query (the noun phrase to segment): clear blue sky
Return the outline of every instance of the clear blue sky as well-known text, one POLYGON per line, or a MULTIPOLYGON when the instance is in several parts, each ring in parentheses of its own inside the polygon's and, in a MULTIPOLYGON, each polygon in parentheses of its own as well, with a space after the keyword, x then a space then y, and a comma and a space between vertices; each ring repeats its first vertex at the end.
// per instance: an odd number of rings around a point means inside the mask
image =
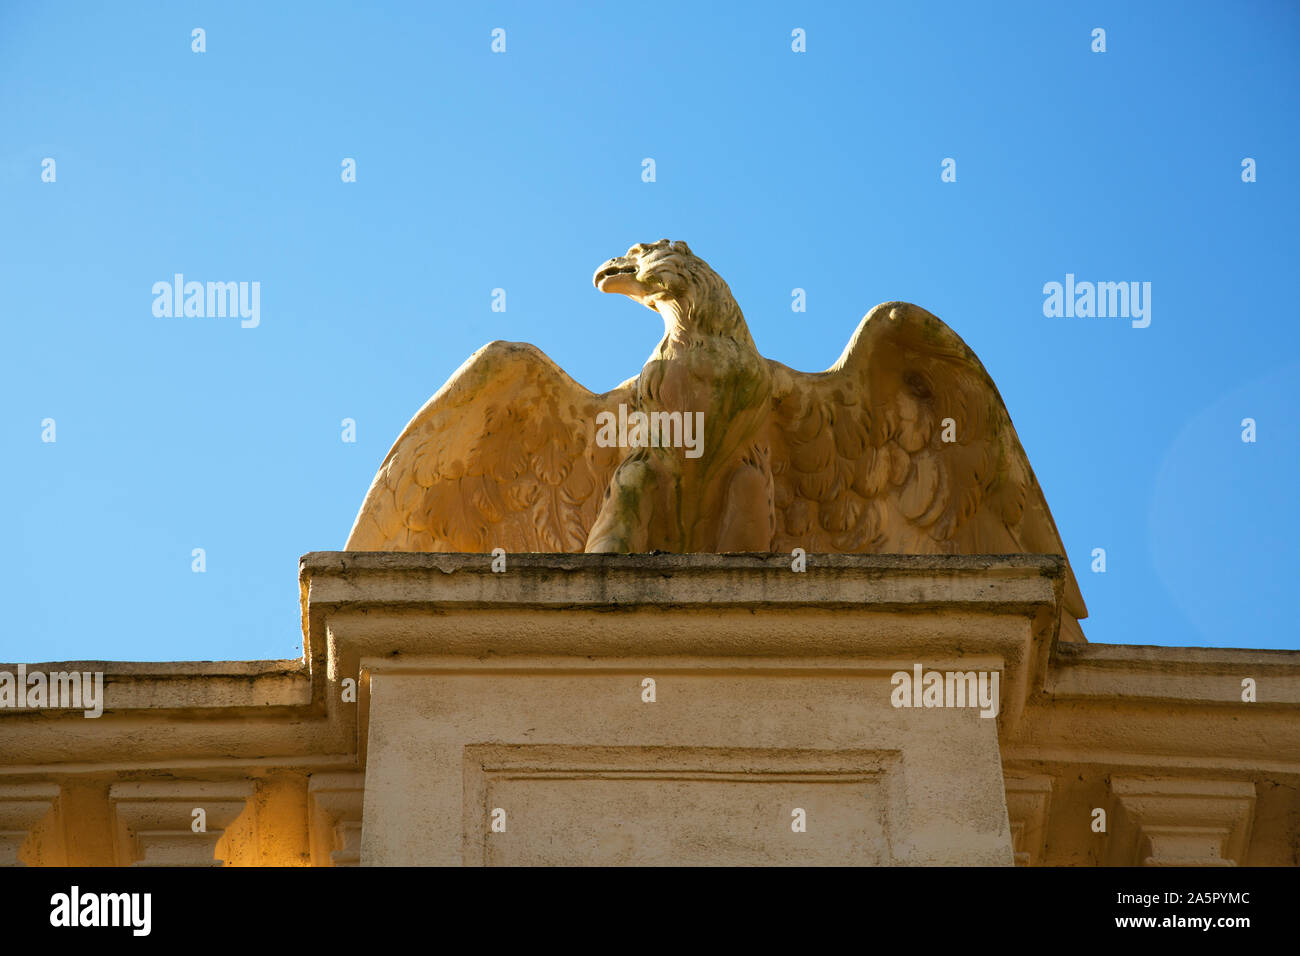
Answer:
POLYGON ((535 342, 584 385, 601 391, 637 372, 662 332, 653 314, 590 287, 594 266, 638 241, 685 239, 730 282, 762 353, 805 371, 828 367, 871 305, 902 298, 941 316, 977 351, 999 387, 1055 516, 1092 613, 1084 628, 1093 642, 1295 648, 1298 320, 1295 310, 1300 13, 1294 3, 914 4, 690 3, 347 4, 22 3, 0 5, 0 293, 5 342, 0 389, 0 496, 11 512, 0 560, 0 660, 279 658, 300 654, 297 560, 304 551, 340 549, 375 470, 405 422, 473 350, 495 338, 535 342), (152 286, 178 272, 193 280, 261 282, 260 323, 154 317, 152 286), (1151 282, 1152 322, 1043 316, 1043 286, 1070 273, 1080 280, 1151 282), (807 314, 791 313, 792 288, 807 289, 807 314), (1106 574, 1089 572, 1095 547, 1107 550, 1106 574), (343 158, 356 158, 357 183, 340 181, 343 158), (1242 183, 1242 158, 1256 159, 1258 182, 1242 183), (493 288, 507 289, 507 312, 490 311, 493 288), (357 443, 340 441, 342 419, 356 419, 357 443), (807 30, 807 53, 791 52, 793 28, 807 30), (957 160, 957 182, 941 183, 941 161, 957 160), (206 53, 191 52, 192 28, 206 29, 206 53), (494 27, 506 29, 506 53, 490 52, 494 27), (1106 29, 1106 53, 1091 52, 1093 28, 1106 29), (657 182, 641 182, 644 157, 656 159, 657 182), (193 548, 206 549, 206 573, 191 572, 193 548), (1257 420, 1257 442, 1240 440, 1245 417, 1257 420), (41 182, 43 158, 56 159, 56 182, 41 182), (56 419, 56 442, 41 442, 43 419, 56 419))

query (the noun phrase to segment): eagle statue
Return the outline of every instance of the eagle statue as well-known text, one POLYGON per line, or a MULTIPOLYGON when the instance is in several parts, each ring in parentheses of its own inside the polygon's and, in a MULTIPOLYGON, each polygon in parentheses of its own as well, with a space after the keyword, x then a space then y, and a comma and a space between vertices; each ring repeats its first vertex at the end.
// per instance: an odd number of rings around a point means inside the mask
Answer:
MULTIPOLYGON (((1058 531, 997 388, 975 354, 945 323, 917 306, 897 301, 878 305, 862 320, 836 364, 822 373, 803 373, 761 356, 726 282, 680 240, 636 245, 597 268, 593 281, 599 291, 622 294, 661 314, 666 333, 638 376, 601 395, 583 388, 533 345, 496 341, 476 351, 408 423, 378 470, 346 543, 348 551, 506 552, 760 552, 950 554, 1065 553, 1058 531), (696 420, 703 426, 691 449, 681 440, 696 420)), ((1084 640, 1077 621, 1088 613, 1067 560, 1061 640, 1084 640)))

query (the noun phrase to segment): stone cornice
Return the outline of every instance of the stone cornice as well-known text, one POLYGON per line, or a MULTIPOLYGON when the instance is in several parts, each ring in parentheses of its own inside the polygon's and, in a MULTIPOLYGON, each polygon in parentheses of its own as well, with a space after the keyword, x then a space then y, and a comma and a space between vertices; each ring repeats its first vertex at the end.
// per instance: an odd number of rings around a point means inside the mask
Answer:
POLYGON ((1128 645, 1061 644, 1056 651, 1047 690, 1056 700, 1116 699, 1180 702, 1204 704, 1242 704, 1242 680, 1249 677, 1255 681, 1255 707, 1295 707, 1300 704, 1300 651, 1205 648, 1128 645))

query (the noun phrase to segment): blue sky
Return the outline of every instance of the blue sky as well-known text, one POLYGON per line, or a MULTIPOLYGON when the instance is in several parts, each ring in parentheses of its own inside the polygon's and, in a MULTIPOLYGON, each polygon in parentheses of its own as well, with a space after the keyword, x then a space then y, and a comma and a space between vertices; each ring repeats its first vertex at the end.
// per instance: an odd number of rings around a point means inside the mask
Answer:
POLYGON ((1054 514, 1092 614, 1084 628, 1093 642, 1295 648, 1297 405, 1296 226, 1300 9, 1290 3, 854 4, 660 2, 649 4, 3 4, 0 11, 0 275, 6 345, 0 385, 0 499, 10 503, 11 532, 0 556, 0 660, 281 658, 300 654, 297 560, 304 551, 340 549, 375 470, 405 422, 473 350, 493 339, 532 341, 587 387, 601 391, 636 373, 663 331, 652 313, 590 287, 594 266, 636 242, 682 238, 729 281, 763 354, 805 371, 831 365, 868 308, 883 300, 911 300, 943 318, 974 348, 998 384, 1054 514), (1151 326, 1136 330, 1123 318, 1045 318, 1043 286, 1070 273, 1080 280, 1151 282, 1151 326), (260 320, 156 318, 151 287, 179 272, 196 281, 260 281, 260 320), (807 290, 807 313, 791 313, 792 288, 807 290), (1089 571, 1095 547, 1107 550, 1106 573, 1089 571), (357 182, 340 181, 343 158, 356 159, 357 182), (956 159, 957 182, 940 182, 943 159, 956 159), (192 28, 206 30, 206 53, 191 52, 192 28), (490 52, 495 27, 506 29, 506 53, 490 52), (1245 417, 1257 420, 1257 442, 1240 440, 1245 417), (807 52, 791 51, 792 29, 806 30, 807 52), (356 420, 357 442, 341 441, 342 419, 356 420), (1243 158, 1257 161, 1257 182, 1242 182, 1243 158), (195 547, 206 549, 206 573, 190 570, 195 547), (496 287, 507 290, 507 312, 490 310, 496 287), (1106 53, 1091 52, 1095 27, 1106 29, 1106 53), (656 182, 641 181, 643 158, 656 160, 656 182), (56 160, 56 182, 41 182, 44 158, 56 160), (45 418, 56 420, 56 442, 41 441, 45 418))

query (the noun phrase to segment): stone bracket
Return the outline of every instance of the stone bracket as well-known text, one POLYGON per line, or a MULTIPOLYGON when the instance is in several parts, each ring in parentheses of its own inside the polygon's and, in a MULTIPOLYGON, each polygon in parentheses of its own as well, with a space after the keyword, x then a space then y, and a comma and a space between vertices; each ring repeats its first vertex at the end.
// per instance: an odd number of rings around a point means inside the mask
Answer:
POLYGON ((24 865, 19 859, 19 852, 31 830, 49 811, 59 796, 61 788, 55 783, 36 782, 32 783, 0 783, 0 866, 20 866, 24 865))
POLYGON ((1111 818, 1112 839, 1108 862, 1113 865, 1170 866, 1225 866, 1244 865, 1252 826, 1255 803, 1255 787, 1251 782, 1170 778, 1147 779, 1112 777, 1110 787, 1114 803, 1111 818))
POLYGON ((1041 863, 1046 842, 1048 818, 1053 786, 1052 777, 1044 775, 1017 776, 1010 775, 1005 778, 1009 821, 1012 838, 1014 858, 1016 866, 1035 866, 1041 863))
POLYGON ((133 866, 221 866, 223 861, 215 859, 216 846, 224 832, 244 810, 247 800, 255 790, 251 781, 218 782, 191 780, 171 780, 114 784, 108 793, 118 820, 132 837, 125 853, 133 866), (204 810, 206 828, 196 833, 194 810, 204 810))
POLYGON ((330 835, 327 841, 329 866, 356 866, 360 865, 364 787, 364 772, 315 773, 310 779, 308 790, 311 806, 313 830, 330 835))

